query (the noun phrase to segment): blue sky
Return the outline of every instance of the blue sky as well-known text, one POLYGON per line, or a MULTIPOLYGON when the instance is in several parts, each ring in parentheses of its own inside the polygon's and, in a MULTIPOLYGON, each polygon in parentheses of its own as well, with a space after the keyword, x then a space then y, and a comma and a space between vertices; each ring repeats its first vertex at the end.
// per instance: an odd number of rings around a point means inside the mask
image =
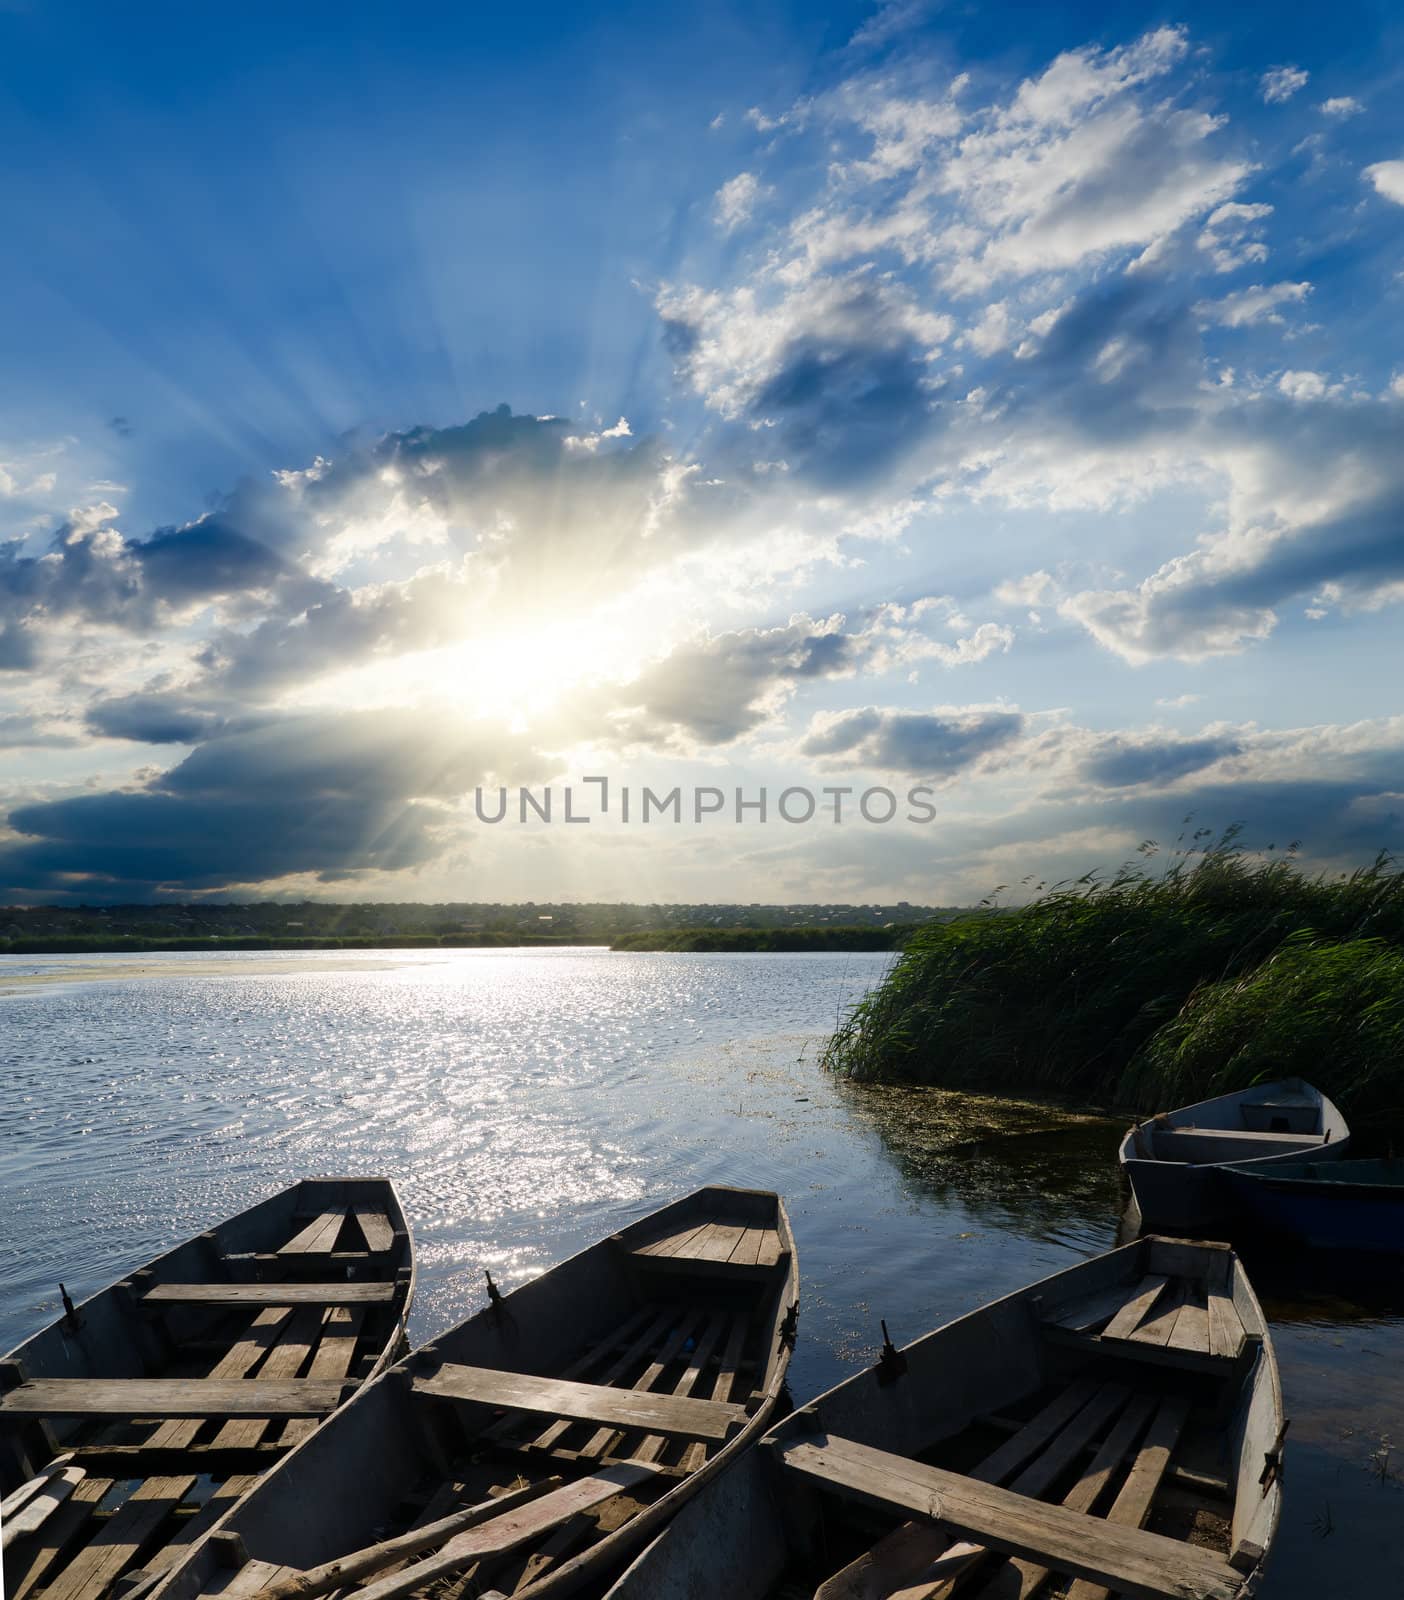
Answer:
POLYGON ((1 3, 0 349, 0 900, 112 900, 260 894, 353 898, 972 899, 995 884, 1116 864, 1142 839, 1243 820, 1253 844, 1301 842, 1309 860, 1333 868, 1400 844, 1404 771, 1398 607, 1404 596, 1404 130, 1399 20, 1384 6, 1181 8, 926 5, 464 8, 84 7, 1 3), (669 828, 483 827, 472 792, 609 773, 618 785, 931 787, 934 823, 787 826, 772 815, 669 828))

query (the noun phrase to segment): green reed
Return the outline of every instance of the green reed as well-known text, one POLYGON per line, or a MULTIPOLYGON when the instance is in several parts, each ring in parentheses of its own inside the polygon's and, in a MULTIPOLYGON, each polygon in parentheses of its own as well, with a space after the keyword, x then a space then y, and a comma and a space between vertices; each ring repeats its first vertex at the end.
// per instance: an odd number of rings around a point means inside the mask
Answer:
POLYGON ((1199 834, 1162 868, 1154 844, 1142 846, 1142 859, 1111 876, 1037 887, 1032 903, 1010 911, 988 904, 975 914, 917 930, 881 984, 843 1018, 822 1057, 828 1067, 860 1079, 908 1080, 996 1092, 1042 1092, 1118 1104, 1166 1106, 1214 1092, 1234 1074, 1275 1063, 1351 1100, 1358 1092, 1374 1105, 1404 1103, 1404 1021, 1394 1020, 1396 1065, 1339 1050, 1330 1061, 1264 1049, 1258 1060, 1242 1045, 1232 1069, 1208 1040, 1213 1016, 1227 1014, 1233 983, 1262 971, 1262 988, 1237 1004, 1281 1005, 1275 1035, 1284 1046, 1291 1038, 1291 1011, 1311 992, 1317 1015, 1336 1016, 1343 1032, 1366 990, 1344 985, 1347 968, 1361 983, 1359 960, 1333 965, 1325 949, 1370 940, 1376 982, 1404 942, 1404 875, 1388 857, 1335 878, 1305 874, 1292 853, 1254 856, 1241 849, 1236 828, 1210 844, 1199 834), (1279 952, 1304 964, 1290 969, 1300 987, 1279 987, 1263 964, 1279 952))

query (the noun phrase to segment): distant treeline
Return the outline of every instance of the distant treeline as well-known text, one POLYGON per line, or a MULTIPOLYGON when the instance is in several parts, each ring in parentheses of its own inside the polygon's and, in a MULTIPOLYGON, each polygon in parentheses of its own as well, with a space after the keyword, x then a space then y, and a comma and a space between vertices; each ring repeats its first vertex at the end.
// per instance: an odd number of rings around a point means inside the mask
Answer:
POLYGON ((915 925, 901 925, 886 929, 848 926, 777 929, 697 929, 638 933, 621 936, 611 944, 614 950, 718 952, 888 951, 900 948, 903 940, 913 932, 915 925))
POLYGON ((1212 846, 1181 851, 1166 872, 1128 867, 1113 877, 1052 886, 1031 904, 1003 915, 930 923, 914 934, 884 980, 853 1008, 826 1048, 826 1065, 855 1078, 919 1083, 1018 1095, 1047 1093, 1103 1103, 1166 1110, 1272 1079, 1303 1076, 1338 1101, 1346 1114, 1395 1123, 1404 1117, 1404 874, 1390 858, 1335 878, 1310 877, 1289 857, 1255 858, 1240 851, 1233 831, 1212 846))
POLYGON ((206 951, 286 951, 331 949, 484 948, 579 944, 589 942, 571 934, 484 932, 453 935, 377 935, 334 937, 294 937, 252 936, 171 938, 149 938, 120 935, 64 936, 0 940, 0 954, 201 952, 206 951))
POLYGON ((604 944, 617 951, 749 951, 764 952, 842 950, 886 951, 899 948, 901 940, 913 931, 910 925, 883 930, 860 927, 830 927, 775 929, 664 930, 621 935, 609 941, 571 933, 491 932, 439 935, 399 935, 328 937, 277 937, 273 936, 154 938, 121 935, 65 936, 0 940, 0 954, 99 954, 228 951, 304 951, 350 949, 398 949, 507 948, 604 944))

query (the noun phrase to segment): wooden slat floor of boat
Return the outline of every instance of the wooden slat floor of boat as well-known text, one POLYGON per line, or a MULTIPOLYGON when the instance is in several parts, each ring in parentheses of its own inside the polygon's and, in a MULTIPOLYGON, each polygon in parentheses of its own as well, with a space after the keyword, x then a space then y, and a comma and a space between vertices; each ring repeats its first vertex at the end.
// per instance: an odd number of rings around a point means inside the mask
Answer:
MULTIPOLYGON (((1107 1514, 1108 1523, 1140 1530, 1147 1518, 1157 1489, 1165 1473, 1188 1416, 1188 1405, 1182 1398, 1171 1396, 1162 1401, 1126 1481, 1107 1514)), ((1067 1600, 1106 1600, 1112 1590, 1092 1579, 1079 1577, 1069 1590, 1067 1600)))
POLYGON ((745 1421, 745 1407, 620 1388, 447 1363, 431 1375, 412 1379, 414 1392, 440 1399, 489 1406, 499 1405, 559 1417, 608 1424, 611 1430, 641 1428, 692 1439, 724 1439, 733 1427, 745 1421))
MULTIPOLYGON (((673 1314, 670 1309, 646 1304, 604 1339, 588 1347, 577 1360, 565 1368, 561 1376, 573 1380, 587 1377, 602 1361, 610 1363, 604 1372, 595 1376, 593 1381, 612 1384, 662 1337, 670 1324, 673 1314)), ((534 1425, 537 1420, 520 1411, 509 1414, 482 1430, 480 1438, 490 1440, 508 1438, 524 1425, 534 1425)), ((545 1450, 551 1449, 573 1424, 568 1422, 556 1422, 533 1441, 536 1447, 545 1450)))
POLYGON ((969 1538, 1139 1600, 1236 1600, 1242 1579, 1221 1555, 1114 1520, 1096 1518, 832 1435, 785 1440, 774 1447, 785 1469, 882 1509, 931 1516, 969 1538))
MULTIPOLYGON (((627 1385, 628 1391, 647 1392, 659 1381, 665 1371, 679 1356, 701 1322, 703 1314, 695 1307, 674 1319, 672 1329, 666 1340, 643 1372, 627 1385)), ((583 1456, 601 1456, 611 1447, 619 1430, 609 1427, 600 1427, 580 1449, 583 1456)), ((621 1392, 627 1387, 620 1384, 621 1392)))
MULTIPOLYGON (((751 1319, 746 1314, 736 1314, 733 1318, 725 1347, 720 1359, 710 1398, 721 1403, 729 1402, 737 1379, 751 1319)), ((687 1470, 696 1470, 704 1464, 709 1449, 704 1442, 696 1442, 687 1446, 683 1453, 680 1464, 687 1470)))
MULTIPOLYGON (((643 1329, 593 1381, 603 1384, 616 1385, 654 1352, 660 1341, 666 1338, 677 1320, 678 1313, 674 1308, 666 1307, 657 1311, 645 1324, 643 1329)), ((531 1442, 533 1447, 540 1450, 556 1449, 576 1425, 571 1419, 558 1419, 536 1436, 531 1442)), ((582 1375, 596 1364, 593 1356, 609 1352, 604 1349, 591 1353, 589 1358, 578 1364, 582 1370, 578 1375, 574 1369, 568 1369, 568 1376, 582 1375)), ((611 1429, 605 1440, 614 1435, 611 1429)))
POLYGON ((5 1554, 5 1589, 8 1600, 23 1600, 42 1583, 69 1551, 80 1542, 98 1507, 114 1486, 114 1479, 89 1476, 75 1488, 73 1493, 46 1521, 37 1533, 22 1541, 5 1554))
MULTIPOLYGON (((1070 1469, 1090 1443, 1124 1410, 1131 1398, 1130 1391, 1120 1384, 1103 1384, 1048 1445, 1007 1486, 1013 1492, 1036 1500, 1070 1469)), ((963 1582, 972 1568, 987 1562, 996 1554, 975 1541, 954 1543, 941 1557, 941 1571, 949 1570, 950 1576, 932 1590, 931 1600, 946 1600, 958 1581, 963 1582)), ((975 1481, 991 1482, 978 1470, 970 1475, 975 1481)))
MULTIPOLYGON (((672 1394, 678 1397, 688 1397, 693 1395, 712 1359, 713 1353, 721 1342, 733 1318, 732 1314, 716 1312, 709 1317, 703 1330, 697 1341, 686 1368, 673 1387, 672 1394)), ((636 1445, 625 1443, 620 1452, 630 1458, 650 1463, 659 1460, 672 1442, 668 1436, 661 1434, 650 1434, 636 1445)))
MULTIPOLYGON (((1140 1394, 1132 1397, 1101 1445, 1061 1502, 1069 1510, 1091 1513, 1122 1464, 1135 1448, 1157 1407, 1157 1399, 1151 1395, 1140 1394)), ((1012 1556, 979 1589, 970 1591, 970 1600, 1029 1600, 1051 1575, 1050 1569, 1034 1561, 1012 1556)))
MULTIPOLYGON (((257 1380, 244 1380, 262 1382, 283 1380, 333 1383, 334 1379, 303 1380, 298 1378, 318 1339, 322 1322, 322 1312, 314 1307, 301 1307, 293 1313, 280 1338, 265 1358, 257 1380)), ((218 1448, 245 1448, 259 1444, 271 1422, 272 1414, 251 1413, 245 1408, 239 1417, 225 1422, 211 1442, 218 1448)))
MULTIPOLYGON (((939 1587, 939 1580, 927 1573, 933 1563, 943 1558, 951 1545, 950 1537, 924 1519, 918 1522, 904 1522, 821 1586, 813 1600, 847 1600, 910 1588, 925 1600, 929 1598, 921 1591, 939 1587)), ((1030 1420, 1010 1426, 1011 1437, 975 1467, 969 1475, 981 1482, 1004 1484, 1022 1469, 1027 1470, 1089 1405, 1098 1391, 1094 1382, 1081 1378, 1053 1396, 1030 1420)))
POLYGON ((147 1478, 44 1587, 44 1600, 98 1600, 158 1537, 161 1528, 196 1483, 196 1476, 192 1475, 147 1478))
MULTIPOLYGON (((328 1309, 319 1329, 319 1337, 305 1375, 312 1378, 346 1380, 355 1358, 365 1312, 362 1307, 333 1307, 328 1309)), ((291 1446, 310 1434, 318 1424, 313 1419, 293 1419, 285 1424, 279 1437, 280 1444, 291 1446)))
POLYGON ((143 1572, 149 1574, 166 1571, 180 1559, 189 1545, 204 1534, 257 1480, 257 1474, 231 1476, 217 1487, 200 1510, 183 1521, 177 1531, 152 1555, 143 1564, 143 1572))
MULTIPOLYGON (((276 1343, 291 1312, 289 1307, 271 1307, 257 1312, 244 1336, 235 1342, 209 1372, 209 1378, 229 1380, 248 1377, 276 1343)), ((179 1448, 193 1444, 205 1419, 168 1420, 154 1431, 147 1442, 155 1448, 179 1448)))

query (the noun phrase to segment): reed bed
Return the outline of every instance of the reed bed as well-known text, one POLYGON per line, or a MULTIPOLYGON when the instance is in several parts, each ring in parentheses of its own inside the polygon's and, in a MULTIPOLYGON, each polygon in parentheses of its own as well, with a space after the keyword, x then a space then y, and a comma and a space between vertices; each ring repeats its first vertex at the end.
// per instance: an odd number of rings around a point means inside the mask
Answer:
POLYGON ((1292 855, 1258 857, 1241 850, 1235 830, 1210 844, 1180 848, 1162 870, 1153 844, 1114 876, 1043 886, 1025 907, 929 925, 915 932, 881 984, 843 1018, 823 1054, 827 1067, 858 1079, 919 1082, 998 1093, 1049 1094, 1108 1104, 1154 1108, 1183 1103, 1269 1077, 1302 1073, 1356 1113, 1404 1104, 1404 874, 1388 856, 1339 877, 1309 876, 1292 855))

